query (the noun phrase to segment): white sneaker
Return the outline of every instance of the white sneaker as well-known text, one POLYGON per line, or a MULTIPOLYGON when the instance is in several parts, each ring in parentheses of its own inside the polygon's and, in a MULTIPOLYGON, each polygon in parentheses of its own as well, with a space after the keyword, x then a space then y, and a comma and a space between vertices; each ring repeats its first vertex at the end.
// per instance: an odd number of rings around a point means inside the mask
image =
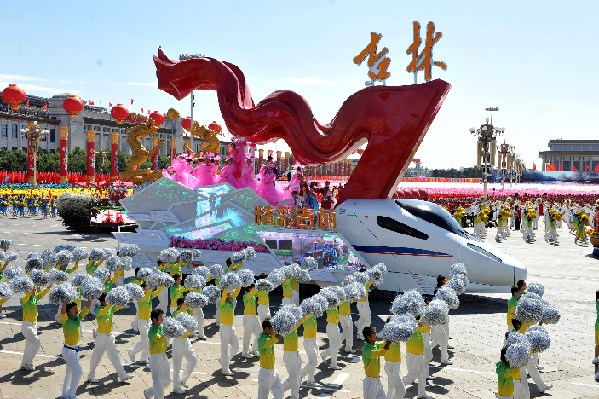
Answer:
POLYGON ((538 390, 542 393, 543 393, 547 390, 551 389, 553 386, 552 384, 548 384, 541 390, 542 389, 538 390))
POLYGON ((329 369, 334 370, 340 370, 343 369, 339 366, 330 366, 329 369))
POLYGON ((315 387, 316 385, 315 381, 306 381, 304 385, 310 387, 315 387))
POLYGON ((177 390, 173 390, 173 393, 177 394, 182 395, 186 393, 185 391, 180 389, 175 389, 177 390))
POLYGON ((449 360, 446 361, 442 361, 441 364, 444 365, 451 365, 454 363, 449 360))
POLYGON ((127 352, 129 356, 130 362, 131 364, 135 363, 135 355, 132 350, 128 350, 127 352))
POLYGON ((599 358, 595 357, 594 359, 593 357, 592 364, 599 364, 599 358))
POLYGON ((120 382, 124 382, 133 378, 133 375, 129 374, 127 374, 123 377, 125 378, 119 378, 120 382))
POLYGON ((599 372, 595 374, 595 380, 599 381, 599 372))
POLYGON ((0 319, 4 319, 6 316, 4 313, 0 313, 0 319))
POLYGON ((188 386, 187 381, 181 381, 181 385, 186 388, 188 388, 188 386))
POLYGON ((96 378, 88 378, 88 382, 95 384, 100 382, 99 381, 97 378, 96 378))

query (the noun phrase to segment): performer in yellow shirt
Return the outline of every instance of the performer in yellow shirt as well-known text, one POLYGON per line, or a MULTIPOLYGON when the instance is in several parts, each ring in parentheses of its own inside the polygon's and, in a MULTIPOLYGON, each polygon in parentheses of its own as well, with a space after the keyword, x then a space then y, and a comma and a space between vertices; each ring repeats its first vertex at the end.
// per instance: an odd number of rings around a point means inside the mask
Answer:
POLYGON ((268 399, 270 391, 272 392, 275 399, 283 399, 284 392, 282 386, 279 374, 275 367, 275 356, 274 345, 283 337, 279 334, 275 334, 272 326, 270 320, 264 320, 262 323, 263 330, 258 339, 258 345, 260 356, 260 368, 258 376, 258 399, 268 399))
POLYGON ((35 287, 33 291, 26 293, 20 301, 23 311, 23 321, 21 327, 21 331, 26 340, 26 343, 20 368, 29 371, 34 371, 33 360, 41 346, 40 340, 37 335, 37 327, 38 311, 37 302, 41 299, 48 293, 52 285, 49 285, 42 291, 38 293, 35 287))
POLYGON ((62 357, 66 364, 66 371, 62 391, 62 398, 75 398, 77 388, 83 372, 80 363, 79 353, 80 325, 81 321, 89 312, 92 301, 88 298, 86 306, 83 310, 79 311, 77 304, 63 302, 61 308, 61 313, 60 322, 63 326, 64 342, 62 350, 62 357))
POLYGON ((236 289, 232 294, 227 290, 223 290, 221 298, 218 304, 220 311, 220 318, 221 358, 222 374, 227 375, 233 375, 229 367, 231 359, 239 350, 239 344, 237 335, 234 324, 234 299, 239 293, 240 289, 236 289), (229 351, 229 346, 231 347, 229 351))
POLYGON ((170 379, 170 367, 165 353, 167 349, 167 340, 163 333, 162 324, 164 320, 164 311, 161 309, 153 309, 151 313, 152 326, 148 329, 148 336, 150 356, 148 362, 152 377, 152 387, 143 391, 146 399, 154 398, 157 399, 164 399, 164 389, 169 385, 170 379))
POLYGON ((283 292, 282 306, 283 305, 287 305, 292 303, 292 296, 291 279, 285 279, 281 285, 283 292))
MULTIPOLYGON (((366 291, 366 295, 357 301, 357 309, 359 314, 359 318, 356 323, 358 332, 362 332, 365 327, 369 327, 371 324, 371 312, 368 299, 368 292, 373 283, 369 280, 365 285, 366 291)), ((365 339, 359 333, 356 339, 361 340, 365 339)))
MULTIPOLYGON (((427 396, 425 390, 426 384, 427 370, 425 366, 424 355, 424 344, 421 332, 417 329, 412 335, 406 343, 406 356, 407 374, 402 379, 404 386, 411 385, 414 381, 418 380, 418 397, 423 398, 427 396)), ((421 322, 419 321, 419 327, 423 326, 421 322)), ((419 320, 420 316, 416 317, 419 320)))
POLYGON ((339 370, 341 369, 337 364, 338 353, 341 346, 341 335, 339 329, 339 314, 337 306, 326 310, 326 317, 327 325, 326 330, 329 342, 329 347, 320 354, 323 361, 328 357, 330 357, 330 368, 334 370, 339 370))
POLYGON ((132 349, 128 350, 129 359, 131 363, 135 363, 135 355, 139 352, 141 352, 141 360, 143 363, 147 363, 149 356, 149 348, 148 333, 150 326, 150 321, 152 309, 152 300, 160 295, 164 288, 163 285, 155 290, 149 289, 144 282, 141 286, 145 291, 144 297, 138 301, 138 311, 137 316, 138 330, 140 334, 140 340, 132 349))
MULTIPOLYGON (((385 362, 384 369, 387 375, 388 383, 388 389, 387 394, 389 399, 396 399, 403 398, 406 392, 405 387, 401 379, 400 371, 401 353, 399 343, 390 343, 387 350, 384 355, 385 362)), ((389 317, 386 322, 389 323, 392 317, 389 317)))
POLYGON ((302 358, 299 355, 299 350, 297 329, 302 325, 304 318, 297 323, 297 324, 292 331, 284 336, 284 355, 283 360, 289 377, 283 384, 283 391, 290 390, 291 392, 291 399, 299 399, 299 393, 301 378, 300 378, 302 358))
POLYGON ((301 378, 307 376, 307 380, 306 384, 309 386, 315 386, 315 381, 314 377, 316 369, 318 365, 318 357, 319 347, 316 341, 317 327, 317 320, 314 316, 306 315, 303 320, 303 346, 308 358, 306 365, 301 369, 301 378))
POLYGON ((244 309, 243 323, 244 333, 242 351, 242 356, 245 358, 250 358, 259 355, 257 341, 258 337, 261 332, 260 322, 257 315, 257 292, 254 284, 249 286, 249 291, 243 295, 244 309), (250 342, 253 334, 255 339, 250 353, 250 342))
POLYGON ((269 306, 269 293, 266 291, 258 291, 257 295, 258 301, 257 313, 259 318, 261 324, 265 320, 271 317, 269 306))
POLYGON ((341 344, 345 339, 345 345, 344 352, 349 353, 353 353, 353 321, 351 315, 351 306, 350 301, 345 300, 339 304, 339 308, 340 322, 342 327, 341 344))
MULTIPOLYGON (((197 363, 197 357, 191 345, 189 338, 190 333, 188 330, 183 336, 174 338, 172 346, 173 378, 173 392, 179 394, 185 394, 185 391, 180 387, 182 386, 188 388, 187 381, 191 375, 197 363), (181 364, 184 357, 186 360, 186 366, 184 370, 181 370, 181 364)), ((177 309, 172 312, 172 317, 176 318, 179 313, 187 311, 187 305, 184 304, 184 298, 177 298, 177 309)))
POLYGON ((362 360, 365 372, 365 377, 363 381, 363 391, 364 399, 382 399, 386 398, 383 386, 380 380, 380 357, 386 353, 391 343, 388 342, 384 344, 376 341, 377 337, 376 327, 369 326, 364 328, 362 332, 363 337, 366 342, 362 350, 362 360))

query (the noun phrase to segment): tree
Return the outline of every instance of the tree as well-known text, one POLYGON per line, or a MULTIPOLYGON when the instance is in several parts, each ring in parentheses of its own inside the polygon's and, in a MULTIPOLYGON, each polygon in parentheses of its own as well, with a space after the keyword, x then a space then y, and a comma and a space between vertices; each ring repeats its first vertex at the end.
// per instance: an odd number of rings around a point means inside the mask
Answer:
POLYGON ((123 173, 126 169, 127 164, 129 161, 131 157, 130 155, 122 151, 118 151, 117 155, 118 165, 118 171, 123 173))
POLYGON ((0 150, 0 170, 7 171, 26 171, 27 163, 27 155, 25 151, 21 150, 11 150, 4 148, 0 150))
POLYGON ((69 154, 68 159, 67 167, 69 172, 82 173, 87 173, 87 159, 86 152, 79 147, 75 147, 75 149, 69 154))
POLYGON ((50 153, 42 152, 38 151, 37 162, 37 170, 40 172, 59 172, 60 162, 59 153, 50 153))

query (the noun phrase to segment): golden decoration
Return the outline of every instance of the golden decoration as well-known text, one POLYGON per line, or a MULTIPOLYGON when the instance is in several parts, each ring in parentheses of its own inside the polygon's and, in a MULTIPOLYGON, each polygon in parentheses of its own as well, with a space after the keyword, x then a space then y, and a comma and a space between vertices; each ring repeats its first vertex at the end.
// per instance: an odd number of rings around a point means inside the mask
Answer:
POLYGON ((151 160, 163 145, 164 141, 160 138, 156 146, 155 144, 150 152, 141 144, 141 140, 157 132, 159 128, 151 118, 147 121, 129 129, 129 133, 127 137, 127 141, 133 153, 126 167, 126 170, 121 174, 121 178, 126 181, 131 181, 137 184, 142 184, 146 182, 158 180, 162 175, 162 170, 157 170, 153 171, 150 169, 139 169, 142 163, 149 159, 151 160))
MULTIPOLYGON (((205 125, 200 126, 198 122, 194 120, 192 128, 188 131, 192 136, 203 142, 200 146, 200 153, 220 153, 220 143, 217 137, 219 133, 206 127, 205 125)), ((189 142, 184 144, 186 149, 190 154, 195 152, 191 150, 189 142)), ((194 158, 198 158, 201 156, 195 153, 194 158)))

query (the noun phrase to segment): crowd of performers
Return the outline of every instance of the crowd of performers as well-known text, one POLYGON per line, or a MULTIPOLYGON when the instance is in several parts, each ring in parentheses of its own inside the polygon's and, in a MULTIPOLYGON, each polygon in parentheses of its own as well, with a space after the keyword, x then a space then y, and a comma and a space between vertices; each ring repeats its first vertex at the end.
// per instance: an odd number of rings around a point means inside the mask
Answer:
POLYGON ((49 196, 34 194, 30 195, 22 194, 5 194, 0 197, 0 217, 4 216, 21 217, 35 216, 42 215, 44 219, 50 218, 54 218, 56 215, 57 206, 55 198, 49 196))
POLYGON ((511 231, 520 231, 524 240, 530 243, 536 241, 536 232, 540 227, 540 220, 543 220, 544 240, 552 245, 559 244, 559 236, 558 231, 565 223, 569 232, 574 235, 574 243, 580 245, 587 245, 589 236, 599 225, 599 200, 594 203, 572 203, 571 199, 566 199, 561 203, 552 203, 539 198, 523 202, 516 198, 508 197, 504 202, 498 201, 487 203, 480 200, 475 201, 469 207, 457 206, 453 212, 454 218, 463 226, 471 225, 474 229, 474 235, 483 238, 487 236, 487 227, 496 227, 495 241, 501 242, 511 235, 511 231))
MULTIPOLYGON (((236 253, 223 265, 193 267, 193 273, 183 278, 183 269, 199 256, 199 251, 166 249, 160 253, 156 268, 135 269, 135 275, 130 282, 124 283, 125 271, 132 269, 132 258, 140 249, 135 246, 122 246, 115 255, 101 249, 87 250, 64 245, 39 253, 29 253, 24 268, 9 263, 18 259, 17 253, 10 252, 11 240, 0 240, 3 281, 0 285, 0 303, 4 304, 12 295, 19 295, 23 311, 21 331, 27 342, 20 367, 27 371, 35 370, 34 359, 41 345, 37 332, 38 303, 47 295, 50 303, 59 305, 54 321, 62 325, 64 340, 61 356, 67 365, 61 398, 75 398, 83 372, 80 360, 82 326, 88 313, 94 315, 97 323, 87 379, 92 384, 99 383, 96 370, 103 355, 107 354, 121 382, 131 379, 120 359, 112 332, 114 314, 133 303, 136 308, 136 317, 130 326, 139 333, 139 341, 127 351, 130 363, 140 362, 148 365, 152 376, 152 386, 144 391, 145 398, 162 398, 171 381, 173 393, 183 394, 198 360, 189 338, 205 340, 203 307, 215 305, 221 345, 220 370, 223 375, 233 375, 231 359, 238 353, 249 362, 259 357, 258 398, 265 399, 272 393, 276 399, 282 399, 287 390, 293 398, 299 398, 300 385, 316 386, 315 371, 321 360, 332 370, 341 369, 338 359, 341 353, 354 353, 354 338, 365 341, 361 356, 364 368, 363 391, 365 398, 383 398, 385 389, 381 381, 381 357, 387 377, 389 398, 403 398, 409 385, 416 384, 419 398, 427 397, 426 388, 433 348, 439 345, 441 365, 449 365, 449 309, 459 308, 459 297, 468 287, 467 269, 463 264, 453 264, 449 277, 438 276, 434 296, 422 295, 414 290, 399 295, 393 300, 385 327, 379 332, 372 325, 368 291, 383 281, 387 270, 383 264, 347 276, 340 286, 322 288, 320 292, 300 302, 299 285, 310 281, 309 272, 317 266, 317 261, 312 258, 274 270, 267 277, 256 280, 252 271, 242 266, 256 255, 251 247, 236 253), (240 346, 234 319, 237 299, 241 296, 243 303, 243 339, 240 346), (283 340, 283 363, 289 377, 283 382, 277 370, 274 345, 283 340), (328 348, 321 350, 317 342, 317 319, 325 316, 328 348), (283 289, 282 305, 272 316, 268 294, 279 286, 283 289), (303 326, 303 347, 308 360, 304 363, 300 355, 298 330, 303 326), (407 368, 403 377, 399 371, 403 345, 407 368), (352 302, 356 302, 359 318, 354 321, 350 312, 352 302), (81 262, 86 262, 85 272, 75 273, 81 262), (170 350, 170 362, 165 353, 170 350), (159 304, 153 307, 155 297, 159 304)), ((532 283, 527 292, 526 282, 521 281, 512 290, 513 297, 508 304, 506 347, 497 366, 500 397, 511 397, 517 380, 526 380, 527 370, 542 392, 552 387, 543 383, 538 374, 538 354, 549 347, 546 330, 533 324, 556 323, 560 315, 555 307, 542 299, 543 286, 532 283)))
POLYGON ((206 154, 183 154, 174 159, 169 167, 163 171, 163 175, 192 189, 217 183, 227 182, 236 188, 252 188, 263 198, 273 205, 280 204, 287 204, 298 207, 305 207, 313 209, 335 209, 342 185, 334 186, 327 182, 321 187, 315 182, 308 182, 308 178, 304 175, 302 166, 296 166, 295 170, 282 172, 277 168, 272 156, 268 156, 267 160, 260 167, 258 174, 255 174, 254 158, 246 151, 247 143, 243 141, 237 141, 230 144, 230 152, 223 167, 219 168, 220 155, 210 153, 206 154), (285 178, 286 184, 276 184, 281 178, 285 178))

